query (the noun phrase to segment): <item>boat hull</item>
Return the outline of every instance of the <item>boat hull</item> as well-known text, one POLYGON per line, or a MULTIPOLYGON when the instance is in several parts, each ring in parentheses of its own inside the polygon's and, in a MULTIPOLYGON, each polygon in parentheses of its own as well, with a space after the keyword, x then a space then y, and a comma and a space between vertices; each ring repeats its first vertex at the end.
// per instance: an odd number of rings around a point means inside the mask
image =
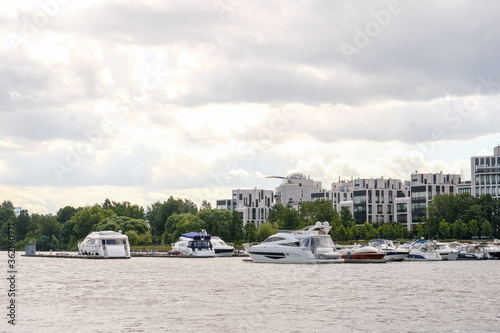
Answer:
POLYGON ((338 263, 342 263, 345 261, 340 257, 340 253, 337 258, 317 258, 311 253, 307 251, 295 250, 297 251, 290 251, 286 249, 279 249, 279 250, 268 248, 248 248, 247 252, 254 262, 259 263, 271 263, 294 264, 319 264, 338 263))

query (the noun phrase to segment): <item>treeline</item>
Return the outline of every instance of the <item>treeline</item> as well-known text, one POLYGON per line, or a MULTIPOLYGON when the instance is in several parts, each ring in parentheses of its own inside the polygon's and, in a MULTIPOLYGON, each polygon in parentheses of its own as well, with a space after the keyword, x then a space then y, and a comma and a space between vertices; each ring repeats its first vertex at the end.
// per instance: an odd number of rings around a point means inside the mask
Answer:
POLYGON ((418 224, 411 233, 400 223, 366 223, 357 226, 349 209, 345 206, 340 213, 335 210, 330 202, 323 200, 312 202, 303 202, 298 210, 278 204, 274 205, 270 211, 268 221, 257 228, 253 223, 247 223, 243 228, 243 222, 238 212, 213 209, 209 203, 204 200, 199 209, 191 200, 170 197, 167 201, 157 202, 146 208, 127 202, 115 202, 107 199, 101 204, 76 208, 69 206, 59 209, 56 215, 48 214, 31 214, 23 209, 17 217, 14 212, 14 205, 9 201, 4 201, 0 206, 0 245, 6 245, 8 241, 8 224, 16 225, 16 248, 23 249, 28 241, 36 242, 38 250, 63 250, 76 251, 78 242, 92 231, 110 230, 117 231, 122 230, 129 238, 131 245, 145 245, 163 243, 169 244, 175 242, 183 233, 205 229, 209 234, 218 236, 228 242, 240 243, 245 242, 259 242, 280 230, 296 230, 320 221, 327 221, 332 225, 331 236, 335 241, 358 240, 369 240, 375 238, 404 239, 419 237, 448 239, 452 238, 459 239, 479 237, 499 237, 498 232, 500 221, 500 201, 488 195, 477 198, 462 193, 462 195, 438 195, 430 202, 423 223, 418 224))
POLYGON ((489 193, 480 197, 473 197, 466 193, 458 195, 448 194, 435 196, 432 201, 428 204, 426 214, 423 219, 423 223, 416 226, 415 231, 416 235, 420 237, 432 238, 437 237, 445 239, 453 238, 458 239, 471 239, 485 237, 485 238, 500 237, 499 233, 500 219, 500 200, 493 198, 489 193))

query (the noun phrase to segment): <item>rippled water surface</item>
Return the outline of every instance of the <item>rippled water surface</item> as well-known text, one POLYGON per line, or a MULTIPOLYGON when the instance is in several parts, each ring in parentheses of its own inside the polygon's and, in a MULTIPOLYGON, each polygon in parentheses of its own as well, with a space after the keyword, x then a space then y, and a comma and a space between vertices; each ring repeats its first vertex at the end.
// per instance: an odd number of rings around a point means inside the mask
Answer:
MULTIPOLYGON (((16 332, 350 332, 429 332, 433 331, 476 332, 500 332, 500 261, 410 262, 379 264, 283 265, 246 262, 239 258, 188 259, 176 258, 133 258, 129 260, 92 260, 18 257, 18 270, 16 302, 18 306, 16 332)), ((4 318, 0 324, 1 331, 11 331, 4 318)))

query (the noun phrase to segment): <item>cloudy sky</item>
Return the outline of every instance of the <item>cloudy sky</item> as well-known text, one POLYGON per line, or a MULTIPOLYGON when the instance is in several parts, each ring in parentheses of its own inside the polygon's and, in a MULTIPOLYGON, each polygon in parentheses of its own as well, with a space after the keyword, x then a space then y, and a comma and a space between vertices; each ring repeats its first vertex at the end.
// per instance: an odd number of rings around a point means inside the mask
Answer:
POLYGON ((0 200, 9 200, 33 213, 54 213, 64 205, 89 205, 109 199, 147 205, 171 196, 190 199, 197 203, 231 197, 232 188, 275 188, 281 181, 264 177, 300 172, 322 182, 325 189, 338 179, 379 177, 409 179, 411 171, 457 173, 470 180, 470 156, 489 155, 500 141, 499 129, 500 53, 500 2, 484 0, 480 6, 470 1, 251 1, 247 0, 149 1, 142 0, 100 1, 41 0, 17 2, 1 1, 0 15, 0 200))

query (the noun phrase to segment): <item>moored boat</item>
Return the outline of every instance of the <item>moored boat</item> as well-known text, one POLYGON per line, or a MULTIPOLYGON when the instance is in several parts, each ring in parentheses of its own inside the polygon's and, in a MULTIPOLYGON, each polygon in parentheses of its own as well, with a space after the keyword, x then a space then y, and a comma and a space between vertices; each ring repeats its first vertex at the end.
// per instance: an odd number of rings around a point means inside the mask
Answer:
POLYGON ((269 237, 260 244, 246 248, 246 251, 254 262, 263 263, 288 263, 297 264, 310 263, 314 264, 327 263, 342 263, 341 254, 337 251, 334 243, 328 233, 331 228, 328 222, 316 222, 316 224, 305 228, 301 230, 287 231, 289 230, 281 231, 269 237))
POLYGON ((117 258, 131 258, 130 247, 127 235, 125 235, 121 232, 109 231, 98 231, 89 233, 83 241, 78 243, 78 254, 87 257, 117 258))
POLYGON ((182 234, 178 241, 172 247, 172 251, 177 251, 180 255, 200 257, 215 257, 215 253, 211 241, 211 236, 207 234, 205 230, 201 230, 201 232, 193 232, 182 234))
POLYGON ((435 242, 432 242, 424 240, 419 240, 414 242, 409 246, 410 252, 404 260, 415 261, 441 261, 442 259, 439 253, 435 251, 435 242))
POLYGON ((379 252, 385 253, 385 259, 388 261, 403 261, 408 255, 410 251, 409 249, 400 249, 396 247, 392 240, 384 239, 376 239, 369 242, 369 245, 378 249, 379 252))

